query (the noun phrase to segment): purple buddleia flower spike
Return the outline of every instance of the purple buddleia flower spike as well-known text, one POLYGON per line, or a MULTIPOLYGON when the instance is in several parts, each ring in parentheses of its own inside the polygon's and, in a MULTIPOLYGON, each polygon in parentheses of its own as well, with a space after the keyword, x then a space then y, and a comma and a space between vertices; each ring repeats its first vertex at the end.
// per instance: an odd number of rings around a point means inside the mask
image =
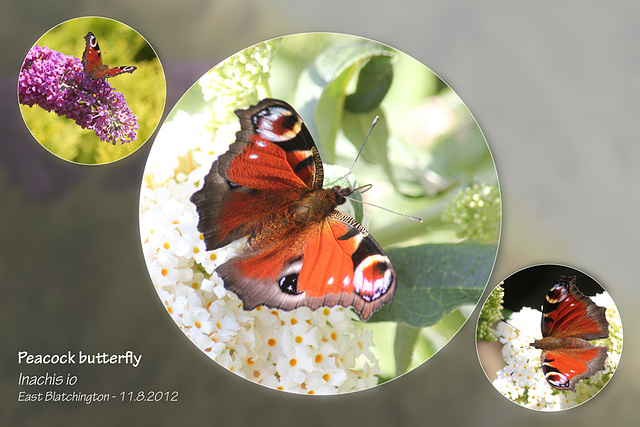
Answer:
POLYGON ((45 47, 34 45, 27 55, 19 76, 19 103, 29 106, 37 105, 44 109, 73 120, 82 128, 93 130, 102 141, 125 144, 135 140, 139 128, 136 117, 127 105, 124 96, 115 90, 104 80, 90 78, 85 75, 80 58, 69 56, 45 47))

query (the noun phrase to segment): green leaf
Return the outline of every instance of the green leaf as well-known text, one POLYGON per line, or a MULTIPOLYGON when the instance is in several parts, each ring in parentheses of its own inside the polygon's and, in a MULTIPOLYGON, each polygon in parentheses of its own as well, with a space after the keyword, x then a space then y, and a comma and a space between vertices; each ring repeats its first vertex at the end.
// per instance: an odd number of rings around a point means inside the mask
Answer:
POLYGON ((358 75, 358 80, 355 92, 347 96, 345 100, 345 109, 350 112, 357 113, 369 112, 378 107, 386 95, 391 85, 393 78, 393 69, 392 62, 394 58, 390 56, 374 56, 363 66, 358 75))
POLYGON ((372 317, 372 321, 392 321, 419 328, 433 325, 452 311, 464 305, 476 305, 490 277, 498 245, 467 243, 457 244, 428 244, 404 248, 391 248, 387 253, 398 275, 398 285, 393 302, 383 307, 372 317))
POLYGON ((347 71, 334 80, 326 87, 316 105, 314 116, 318 138, 319 148, 321 151, 322 157, 325 161, 335 163, 336 159, 335 146, 336 137, 342 121, 345 94, 344 89, 355 71, 355 67, 350 67, 347 71))
POLYGON ((295 105, 299 106, 298 110, 305 121, 311 133, 316 139, 316 143, 324 160, 329 163, 335 163, 335 140, 341 124, 346 95, 347 87, 358 71, 373 57, 383 55, 388 57, 395 54, 380 44, 368 41, 358 41, 332 47, 318 55, 315 61, 301 73, 298 82, 295 105))

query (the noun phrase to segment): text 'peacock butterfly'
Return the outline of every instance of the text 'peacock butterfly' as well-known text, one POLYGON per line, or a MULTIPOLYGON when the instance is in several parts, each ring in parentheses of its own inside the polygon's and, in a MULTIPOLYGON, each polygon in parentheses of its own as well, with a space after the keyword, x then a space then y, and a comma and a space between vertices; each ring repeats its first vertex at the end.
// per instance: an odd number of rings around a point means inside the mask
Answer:
POLYGON ((575 391, 575 386, 577 382, 592 375, 597 372, 605 369, 604 363, 607 356, 607 347, 593 345, 587 341, 609 337, 608 326, 605 314, 606 309, 597 305, 577 289, 575 276, 560 276, 548 292, 542 308, 542 316, 541 329, 543 338, 530 344, 536 348, 542 350, 541 358, 542 368, 546 381, 553 387, 559 390, 568 390, 575 391))
POLYGON ((261 305, 287 310, 302 306, 314 309, 324 306, 352 306, 365 321, 380 307, 393 299, 397 282, 396 272, 381 247, 355 219, 334 209, 354 191, 353 187, 322 189, 324 175, 322 163, 318 150, 306 126, 296 111, 288 103, 273 99, 265 99, 250 108, 236 111, 241 127, 233 144, 215 161, 205 178, 203 187, 190 196, 199 216, 198 229, 203 235, 207 250, 214 250, 243 237, 249 236, 242 254, 217 267, 215 271, 222 279, 226 288, 237 294, 243 302, 243 308, 248 311, 261 305))
POLYGON ((102 63, 102 57, 99 45, 97 40, 93 33, 89 32, 85 37, 86 43, 82 58, 82 62, 85 73, 88 77, 95 79, 103 79, 117 76, 124 73, 131 73, 138 68, 134 66, 122 66, 110 68, 108 65, 102 63))

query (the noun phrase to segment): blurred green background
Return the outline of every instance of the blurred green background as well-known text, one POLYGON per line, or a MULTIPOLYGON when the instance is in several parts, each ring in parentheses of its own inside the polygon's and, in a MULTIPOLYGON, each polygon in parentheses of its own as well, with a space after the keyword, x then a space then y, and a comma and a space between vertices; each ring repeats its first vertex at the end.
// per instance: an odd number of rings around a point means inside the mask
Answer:
POLYGON ((574 425, 636 425, 638 413, 638 326, 637 243, 640 239, 637 160, 640 156, 637 100, 640 96, 638 49, 640 4, 625 2, 544 3, 456 0, 377 2, 370 1, 295 3, 279 0, 258 1, 179 2, 57 2, 4 0, 1 7, 2 60, 0 70, 2 140, 0 147, 1 234, 0 283, 5 294, 0 305, 3 344, 0 350, 0 424, 20 426, 61 425, 68 426, 197 423, 236 425, 382 425, 537 426, 547 423, 574 425), (475 314, 443 350, 413 372, 372 390, 336 397, 292 396, 255 386, 214 364, 192 346, 168 317, 153 290, 141 255, 137 221, 139 187, 149 143, 128 158, 101 168, 84 168, 59 160, 40 147, 21 121, 16 94, 17 75, 27 51, 42 34, 70 17, 100 15, 117 19, 141 32, 155 48, 166 71, 169 107, 207 70, 226 57, 254 43, 280 35, 317 30, 350 33, 382 41, 416 58, 442 77, 466 103, 483 130, 496 161, 501 187, 504 215, 500 249, 490 287, 521 267, 542 262, 569 264, 590 274, 608 290, 621 311, 626 341, 619 370, 600 395, 578 408, 552 415, 523 410, 500 396, 485 378, 474 351, 475 314), (87 392, 179 390, 178 403, 119 404, 17 403, 17 374, 72 373, 80 378, 76 389, 87 392), (75 351, 121 353, 131 349, 144 355, 140 367, 104 366, 41 367, 17 365, 17 350, 52 353, 75 351))
POLYGON ((128 106, 137 117, 139 127, 136 140, 124 144, 101 141, 94 131, 80 128, 73 120, 44 110, 38 106, 29 107, 24 105, 20 106, 25 121, 35 138, 48 150, 59 157, 76 163, 89 164, 103 164, 118 160, 134 152, 148 140, 161 119, 166 97, 166 88, 165 79, 161 64, 152 48, 143 37, 134 30, 114 20, 96 17, 87 17, 68 21, 54 27, 34 43, 41 47, 46 46, 59 52, 81 58, 85 48, 85 36, 90 30, 96 36, 101 50, 103 64, 107 64, 111 67, 133 65, 137 67, 133 74, 106 79, 113 88, 124 95, 128 106))

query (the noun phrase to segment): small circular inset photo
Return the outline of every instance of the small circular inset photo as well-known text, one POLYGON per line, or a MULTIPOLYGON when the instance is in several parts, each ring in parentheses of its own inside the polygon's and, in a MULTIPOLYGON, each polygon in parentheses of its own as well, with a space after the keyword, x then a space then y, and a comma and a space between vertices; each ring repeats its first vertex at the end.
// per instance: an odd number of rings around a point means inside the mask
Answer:
POLYGON ((140 227, 144 256, 158 296, 182 332, 209 358, 247 380, 279 390, 312 395, 351 392, 372 387, 411 371, 441 349, 465 323, 483 293, 495 261, 501 221, 500 196, 493 159, 479 127, 459 97, 428 68, 399 51, 379 43, 354 36, 316 33, 287 36, 252 46, 226 59, 201 77, 178 102, 159 131, 145 167, 140 198, 140 227))
POLYGON ((613 300, 600 284, 586 274, 568 266, 546 264, 529 267, 512 274, 493 290, 484 304, 479 317, 476 334, 478 356, 486 376, 503 396, 524 407, 537 410, 554 411, 575 407, 591 399, 607 384, 617 368, 622 351, 623 335, 621 319, 613 300))
POLYGON ((133 153, 145 143, 158 125, 165 105, 166 89, 164 72, 155 51, 139 33, 119 21, 98 17, 83 17, 61 23, 42 36, 27 53, 18 77, 18 102, 25 123, 37 141, 50 152, 60 158, 78 164, 96 165, 114 162, 133 153))

